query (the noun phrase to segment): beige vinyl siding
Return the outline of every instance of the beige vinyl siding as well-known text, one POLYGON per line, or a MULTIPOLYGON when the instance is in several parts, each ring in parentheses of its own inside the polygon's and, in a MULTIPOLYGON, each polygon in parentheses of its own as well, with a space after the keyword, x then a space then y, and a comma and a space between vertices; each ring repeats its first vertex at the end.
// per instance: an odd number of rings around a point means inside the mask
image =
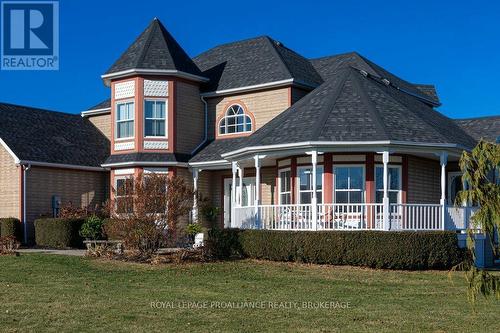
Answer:
POLYGON ((96 172, 64 169, 46 168, 33 166, 27 173, 26 191, 27 199, 27 221, 31 222, 42 215, 52 215, 52 196, 56 195, 60 197, 64 205, 70 202, 77 207, 92 207, 102 204, 108 198, 108 183, 109 174, 106 172, 96 172))
POLYGON ((237 95, 226 96, 222 97, 207 98, 209 114, 209 134, 211 138, 215 137, 216 129, 217 125, 216 120, 223 116, 228 106, 233 103, 237 104, 239 102, 244 104, 249 112, 253 114, 255 118, 254 131, 261 127, 289 107, 289 88, 281 88, 279 89, 269 90, 237 95))
POLYGON ((187 83, 186 82, 176 81, 176 94, 175 98, 176 102, 176 152, 185 153, 191 153, 202 141, 204 137, 204 128, 205 124, 204 105, 200 98, 199 86, 187 83))
POLYGON ((425 159, 413 156, 408 156, 408 190, 407 199, 408 203, 429 204, 439 204, 441 195, 440 183, 441 171, 439 161, 429 160, 431 159, 425 159))
POLYGON ((13 157, 5 150, 3 146, 0 146, 0 217, 13 217, 20 218, 20 197, 21 193, 20 188, 20 172, 21 168, 16 166, 13 157))
POLYGON ((87 118, 94 126, 98 128, 100 132, 104 134, 110 141, 111 139, 111 125, 112 127, 111 113, 105 113, 107 114, 103 114, 92 116, 90 116, 87 118))

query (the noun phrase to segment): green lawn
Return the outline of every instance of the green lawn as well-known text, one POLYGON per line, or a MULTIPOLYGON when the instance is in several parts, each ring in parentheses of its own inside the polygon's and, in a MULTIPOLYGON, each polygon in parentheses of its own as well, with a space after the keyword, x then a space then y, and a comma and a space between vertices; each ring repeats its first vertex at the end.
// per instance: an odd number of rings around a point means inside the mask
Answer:
POLYGON ((466 289, 461 274, 457 273, 451 283, 446 272, 404 272, 364 269, 348 267, 314 266, 294 264, 248 261, 154 267, 150 266, 52 255, 23 255, 19 257, 0 256, 0 331, 157 331, 181 331, 198 332, 221 331, 300 331, 438 331, 487 332, 500 331, 500 302, 480 300, 475 314, 466 302, 466 289), (303 307, 302 302, 329 302, 333 306, 350 304, 348 308, 314 309, 303 307), (210 302, 220 302, 220 306, 245 301, 263 308, 218 309, 210 302), (268 302, 298 302, 291 308, 276 308, 279 304, 270 306, 268 302), (153 301, 163 301, 163 308, 151 308, 153 301), (199 308, 186 308, 187 302, 198 302, 199 308))

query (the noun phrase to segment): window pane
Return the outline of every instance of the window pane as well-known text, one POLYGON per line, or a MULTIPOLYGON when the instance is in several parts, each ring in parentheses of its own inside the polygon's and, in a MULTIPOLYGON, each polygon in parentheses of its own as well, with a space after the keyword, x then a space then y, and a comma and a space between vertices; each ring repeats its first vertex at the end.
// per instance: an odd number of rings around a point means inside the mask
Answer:
POLYGON ((376 203, 382 203, 383 201, 383 191, 376 191, 376 198, 375 196, 376 203))
MULTIPOLYGON (((316 182, 317 186, 317 190, 321 191, 322 189, 323 171, 323 167, 317 167, 317 177, 316 182)), ((311 176, 312 178, 312 175, 311 176)))
POLYGON ((349 203, 362 203, 362 192, 360 191, 353 191, 349 192, 349 203))
POLYGON ((163 101, 157 101, 156 104, 154 116, 155 118, 164 119, 165 119, 166 114, 165 113, 165 102, 163 101))
POLYGON ((338 203, 348 203, 348 192, 344 191, 336 191, 335 194, 335 202, 338 203))
POLYGON ((394 190, 398 190, 400 189, 399 174, 399 168, 389 168, 389 188, 394 190))
POLYGON ((300 203, 303 204, 310 204, 311 202, 311 198, 312 194, 309 192, 301 192, 300 195, 300 203))
POLYGON ((145 101, 145 118, 153 118, 153 114, 154 106, 155 102, 153 101, 145 101))
POLYGON ((121 122, 117 124, 117 137, 120 138, 124 138, 131 137, 134 135, 133 126, 133 121, 128 121, 124 122, 121 122))
POLYGON ((347 189, 348 187, 348 168, 344 167, 339 167, 335 168, 335 188, 338 189, 347 189))
POLYGON ((350 183, 350 189, 363 189, 364 178, 363 175, 363 168, 361 167, 350 167, 349 169, 350 183))
POLYGON ((308 169, 300 169, 299 173, 300 181, 300 189, 301 191, 306 190, 311 190, 312 188, 311 180, 312 176, 311 173, 311 169, 307 168, 308 169))
POLYGON ((398 192, 392 191, 388 193, 389 198, 389 202, 392 203, 398 203, 398 192))
POLYGON ((281 204, 290 204, 291 202, 291 195, 288 193, 284 193, 286 194, 281 194, 280 196, 281 204))
POLYGON ((376 167, 375 179, 376 183, 376 190, 383 189, 383 167, 376 167))

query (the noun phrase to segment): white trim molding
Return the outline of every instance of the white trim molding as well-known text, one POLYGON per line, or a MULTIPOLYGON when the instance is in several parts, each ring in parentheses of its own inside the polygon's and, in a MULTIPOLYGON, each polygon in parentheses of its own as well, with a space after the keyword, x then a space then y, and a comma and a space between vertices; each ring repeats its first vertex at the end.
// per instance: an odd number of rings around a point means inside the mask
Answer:
POLYGON ((83 111, 81 113, 81 117, 87 117, 94 116, 111 113, 111 109, 110 107, 108 108, 95 109, 83 111))
POLYGON ((5 142, 1 137, 0 139, 0 143, 9 154, 14 159, 14 163, 16 164, 20 164, 20 160, 19 159, 16 155, 5 142))
POLYGON ((69 169, 87 171, 97 171, 101 172, 106 171, 106 169, 102 167, 81 166, 81 165, 60 164, 58 163, 40 162, 34 161, 22 160, 18 163, 16 164, 23 165, 27 165, 54 168, 69 169))
POLYGON ((101 167, 104 168, 112 168, 125 167, 144 166, 163 167, 168 166, 172 166, 189 167, 188 163, 182 162, 152 162, 142 161, 144 162, 138 161, 132 161, 130 162, 124 162, 112 163, 102 164, 101 167))
POLYGON ((270 88, 274 88, 293 85, 294 86, 303 87, 307 88, 312 89, 316 88, 318 86, 312 86, 308 84, 298 81, 294 79, 284 79, 286 80, 275 81, 266 83, 247 86, 227 89, 218 90, 210 92, 203 93, 199 94, 203 97, 212 97, 230 94, 237 93, 247 92, 270 88))
POLYGON ((183 78, 188 79, 199 82, 208 82, 209 80, 208 78, 176 70, 168 70, 150 69, 146 69, 135 68, 113 73, 101 75, 105 85, 108 86, 110 85, 111 79, 115 79, 132 75, 138 75, 142 74, 153 75, 169 75, 183 78))

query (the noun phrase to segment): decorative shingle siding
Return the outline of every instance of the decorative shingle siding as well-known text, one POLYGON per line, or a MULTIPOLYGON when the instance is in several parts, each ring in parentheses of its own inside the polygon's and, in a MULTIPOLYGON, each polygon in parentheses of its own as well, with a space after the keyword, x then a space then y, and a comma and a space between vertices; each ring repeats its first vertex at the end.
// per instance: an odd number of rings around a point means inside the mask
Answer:
POLYGON ((200 98, 199 86, 179 81, 178 81, 175 83, 176 87, 176 103, 177 107, 176 112, 176 132, 177 136, 176 145, 176 152, 185 153, 190 153, 202 142, 204 135, 204 106, 200 98))
POLYGON ((93 116, 89 116, 88 119, 98 130, 108 138, 108 140, 111 140, 111 128, 112 124, 111 115, 110 113, 108 114, 102 114, 93 116))
POLYGON ((12 157, 1 145, 0 147, 0 217, 13 217, 20 218, 20 168, 16 166, 12 157))
POLYGON ((243 103, 248 112, 252 113, 255 118, 254 130, 257 130, 269 121, 289 107, 289 88, 282 88, 280 89, 261 91, 252 93, 213 98, 207 99, 209 110, 209 136, 214 139, 215 135, 215 131, 217 127, 216 120, 223 116, 228 106, 233 103, 243 103))
POLYGON ((408 203, 429 204, 439 204, 441 194, 440 183, 441 171, 439 162, 434 160, 424 159, 408 155, 408 203))

